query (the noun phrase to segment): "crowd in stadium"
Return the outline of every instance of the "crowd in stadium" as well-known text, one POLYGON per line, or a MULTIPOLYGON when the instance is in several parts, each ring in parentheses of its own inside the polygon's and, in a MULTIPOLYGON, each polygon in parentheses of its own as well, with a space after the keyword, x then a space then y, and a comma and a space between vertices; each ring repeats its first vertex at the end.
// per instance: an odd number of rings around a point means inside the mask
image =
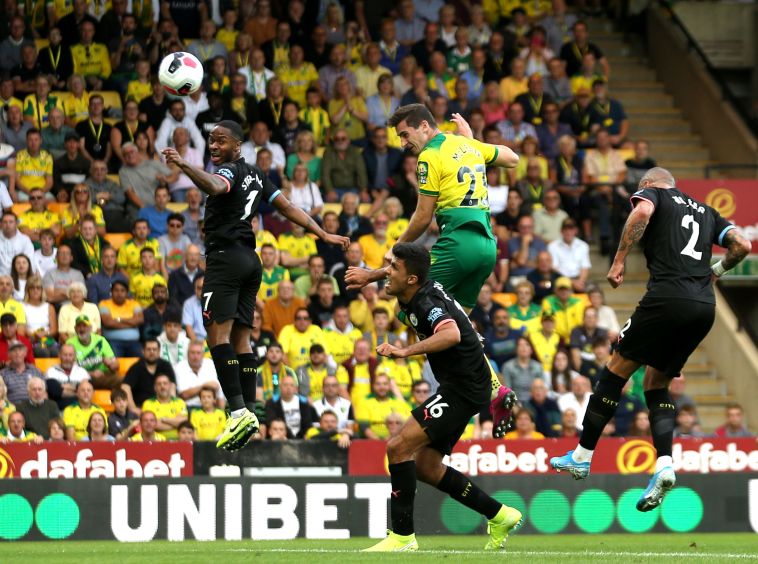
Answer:
MULTIPOLYGON (((442 132, 454 132, 453 111, 465 116, 478 140, 507 145, 521 155, 518 168, 486 170, 493 225, 498 241, 498 263, 471 314, 492 363, 521 400, 515 428, 505 439, 577 436, 594 380, 620 330, 617 317, 589 278, 591 243, 607 255, 632 187, 653 163, 645 141, 628 138, 629 123, 622 105, 608 94, 609 62, 590 39, 588 25, 567 11, 563 1, 483 1, 401 0, 397 2, 167 0, 47 1, 6 2, 0 21, 0 204, 4 208, 0 237, 0 395, 2 440, 212 440, 224 429, 224 401, 206 345, 202 314, 204 197, 185 175, 161 162, 160 149, 174 145, 186 161, 211 170, 205 139, 215 123, 227 118, 240 122, 249 138, 242 146, 242 157, 257 164, 289 198, 331 232, 349 236, 353 241, 346 253, 317 241, 264 205, 252 222, 264 271, 253 335, 259 366, 261 439, 330 439, 347 448, 352 438, 386 439, 399 430, 411 408, 434 394, 435 380, 423 358, 392 360, 376 358, 376 346, 414 338, 393 316, 394 304, 376 283, 358 291, 345 287, 348 266, 381 267, 385 253, 406 227, 417 200, 416 157, 400 151, 400 139, 385 122, 400 104, 427 103, 442 132), (186 48, 205 64, 204 88, 186 98, 171 98, 154 75, 163 56, 186 48)), ((638 379, 634 379, 607 434, 646 437, 650 432, 638 379)), ((680 436, 700 436, 697 413, 681 378, 672 384, 680 436)), ((721 435, 745 434, 740 406, 731 405, 721 435)), ((463 438, 490 437, 492 424, 485 412, 473 420, 463 438)), ((429 247, 437 236, 432 228, 423 241, 429 247)))

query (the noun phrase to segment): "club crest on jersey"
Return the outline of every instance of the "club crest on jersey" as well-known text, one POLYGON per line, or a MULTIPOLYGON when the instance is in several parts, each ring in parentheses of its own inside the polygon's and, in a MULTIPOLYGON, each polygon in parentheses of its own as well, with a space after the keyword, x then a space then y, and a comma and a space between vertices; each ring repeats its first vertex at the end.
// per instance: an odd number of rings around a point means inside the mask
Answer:
POLYGON ((220 169, 215 173, 231 181, 234 179, 234 174, 230 169, 226 168, 221 168, 223 169, 220 169))
POLYGON ((440 318, 444 313, 442 309, 438 307, 435 307, 429 312, 428 317, 428 321, 433 324, 436 320, 440 318))
POLYGON ((417 176, 419 184, 423 184, 427 183, 428 175, 428 163, 423 161, 419 161, 417 165, 417 176))
POLYGON ((418 325, 418 320, 414 313, 411 313, 409 316, 409 320, 412 326, 415 327, 418 325))

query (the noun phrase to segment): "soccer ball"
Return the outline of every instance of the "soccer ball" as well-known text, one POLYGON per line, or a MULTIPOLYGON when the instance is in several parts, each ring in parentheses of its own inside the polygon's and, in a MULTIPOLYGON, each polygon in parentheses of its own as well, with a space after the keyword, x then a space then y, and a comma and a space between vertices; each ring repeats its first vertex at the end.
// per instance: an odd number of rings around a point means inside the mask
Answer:
POLYGON ((202 83, 204 72, 202 64, 194 55, 184 52, 176 52, 168 55, 163 59, 160 65, 158 75, 160 81, 166 91, 173 95, 184 96, 194 93, 199 89, 202 83))

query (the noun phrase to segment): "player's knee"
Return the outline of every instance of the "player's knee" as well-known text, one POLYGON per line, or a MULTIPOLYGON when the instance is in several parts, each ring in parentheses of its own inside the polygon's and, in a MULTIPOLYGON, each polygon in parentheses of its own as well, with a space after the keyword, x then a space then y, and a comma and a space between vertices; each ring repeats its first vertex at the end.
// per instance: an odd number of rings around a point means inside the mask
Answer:
POLYGON ((413 454, 404 440, 399 436, 395 436, 390 439, 387 444, 387 455, 389 464, 394 464, 406 461, 411 459, 413 454))
POLYGON ((670 380, 666 375, 656 370, 652 370, 648 369, 645 374, 643 385, 644 391, 648 391, 668 388, 670 380))

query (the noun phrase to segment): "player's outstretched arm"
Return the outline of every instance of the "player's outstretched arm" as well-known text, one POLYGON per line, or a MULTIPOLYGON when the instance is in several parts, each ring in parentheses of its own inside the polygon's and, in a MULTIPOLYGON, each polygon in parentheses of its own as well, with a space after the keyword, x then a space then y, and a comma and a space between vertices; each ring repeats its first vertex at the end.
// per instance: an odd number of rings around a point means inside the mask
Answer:
POLYGON ((425 233, 433 219, 437 201, 437 196, 431 196, 423 194, 419 194, 416 209, 412 215, 405 232, 401 234, 397 241, 399 243, 405 242, 409 243, 415 241, 425 233))
POLYGON ((350 238, 325 232, 312 217, 307 214, 302 210, 293 205, 285 196, 280 193, 273 201, 274 206, 281 215, 315 235, 327 243, 339 246, 346 251, 350 243, 350 238))
POLYGON ((450 348, 460 343, 461 339, 459 328, 455 322, 449 322, 438 325, 438 329, 433 335, 426 339, 417 342, 407 347, 399 348, 386 342, 375 349, 379 355, 394 358, 403 358, 425 354, 439 352, 450 348))
MULTIPOLYGON (((519 159, 519 155, 505 145, 495 145, 484 143, 483 144, 496 147, 497 151, 497 155, 494 161, 490 165, 501 166, 508 168, 514 168, 518 165, 519 159)), ((474 139, 473 133, 469 124, 461 114, 453 112, 451 120, 457 125, 456 134, 466 137, 470 139, 474 139)))
POLYGON ((747 256, 751 252, 752 244, 740 233, 735 229, 730 229, 724 237, 723 245, 727 248, 726 256, 712 266, 712 270, 715 276, 720 277, 729 270, 733 268, 747 256))
POLYGON ((219 195, 228 192, 228 184, 217 175, 210 174, 192 165, 183 159, 174 148, 168 147, 163 150, 162 153, 168 165, 174 164, 186 174, 200 190, 209 195, 219 195))
POLYGON ((640 241, 655 210, 654 205, 645 200, 638 200, 625 223, 618 249, 615 256, 613 264, 607 276, 609 282, 613 288, 619 287, 623 282, 626 257, 636 243, 640 241))
POLYGON ((349 290, 358 290, 373 282, 377 282, 387 277, 387 272, 386 268, 382 268, 374 270, 360 267, 355 267, 351 266, 346 270, 345 278, 346 288, 349 290))

